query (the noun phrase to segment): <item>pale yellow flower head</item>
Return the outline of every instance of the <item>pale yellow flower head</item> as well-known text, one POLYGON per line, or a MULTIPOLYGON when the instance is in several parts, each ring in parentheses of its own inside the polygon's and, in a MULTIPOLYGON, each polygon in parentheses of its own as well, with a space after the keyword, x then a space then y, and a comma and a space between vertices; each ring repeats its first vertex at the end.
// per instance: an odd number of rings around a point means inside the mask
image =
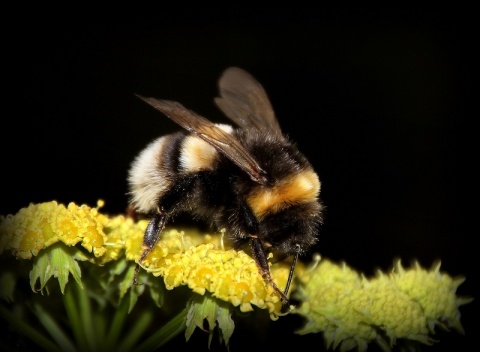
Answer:
POLYGON ((306 270, 300 276, 302 282, 297 293, 302 303, 295 312, 303 316, 306 322, 299 334, 323 332, 327 346, 344 350, 355 348, 361 351, 366 350, 369 343, 374 341, 388 351, 399 339, 412 340, 425 344, 432 344, 434 340, 430 336, 436 324, 455 328, 462 331, 459 319, 459 306, 472 300, 457 297, 455 291, 463 280, 455 280, 439 272, 439 266, 429 272, 418 265, 408 270, 403 269, 399 261, 391 274, 387 275, 379 271, 375 278, 367 279, 343 263, 339 265, 323 259, 317 266, 310 271, 306 270))
POLYGON ((445 326, 447 328, 453 328, 459 332, 464 333, 463 327, 460 322, 460 314, 458 307, 464 304, 471 302, 472 298, 458 297, 455 290, 466 280, 463 277, 453 278, 447 274, 440 271, 440 262, 433 266, 431 270, 427 270, 422 268, 417 261, 413 267, 407 270, 402 267, 400 260, 398 260, 390 277, 396 288, 403 292, 421 305, 429 327, 432 331, 435 325, 445 326))

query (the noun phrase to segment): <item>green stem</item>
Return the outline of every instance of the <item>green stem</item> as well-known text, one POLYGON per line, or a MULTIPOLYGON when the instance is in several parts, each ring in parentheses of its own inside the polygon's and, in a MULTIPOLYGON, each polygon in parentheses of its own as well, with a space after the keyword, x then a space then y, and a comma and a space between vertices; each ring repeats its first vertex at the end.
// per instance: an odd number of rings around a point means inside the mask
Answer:
POLYGON ((74 293, 74 286, 77 284, 68 284, 65 291, 64 298, 64 303, 71 328, 76 340, 78 349, 84 352, 89 351, 89 349, 84 342, 86 339, 85 332, 83 329, 82 322, 80 318, 80 313, 78 308, 77 310, 77 300, 74 293))
POLYGON ((185 330, 186 326, 185 324, 188 310, 184 308, 180 313, 173 318, 159 330, 147 339, 141 344, 132 351, 137 352, 142 352, 153 351, 163 346, 177 335, 185 330))
POLYGON ((94 328, 95 327, 94 320, 92 314, 92 309, 88 295, 85 286, 84 289, 75 284, 79 305, 80 315, 80 319, 81 323, 86 339, 86 343, 89 347, 90 351, 97 351, 98 344, 97 343, 97 337, 96 332, 94 328))
POLYGON ((55 352, 61 352, 60 348, 45 337, 35 329, 30 326, 26 323, 20 320, 9 311, 0 304, 0 316, 8 322, 10 328, 12 328, 46 351, 55 352))
POLYGON ((104 347, 109 350, 114 348, 117 344, 119 336, 126 320, 126 317, 128 313, 129 301, 126 296, 125 296, 120 303, 119 307, 116 310, 114 316, 112 320, 112 324, 108 332, 104 343, 104 347))
POLYGON ((44 308, 38 303, 34 303, 33 306, 34 310, 33 310, 38 319, 46 330, 48 331, 50 335, 56 342, 60 347, 61 351, 70 351, 74 352, 77 351, 73 343, 58 324, 44 308))
POLYGON ((123 352, 132 351, 132 350, 137 342, 150 325, 153 319, 154 315, 154 311, 150 310, 145 310, 140 316, 134 325, 132 329, 119 345, 119 351, 123 352))

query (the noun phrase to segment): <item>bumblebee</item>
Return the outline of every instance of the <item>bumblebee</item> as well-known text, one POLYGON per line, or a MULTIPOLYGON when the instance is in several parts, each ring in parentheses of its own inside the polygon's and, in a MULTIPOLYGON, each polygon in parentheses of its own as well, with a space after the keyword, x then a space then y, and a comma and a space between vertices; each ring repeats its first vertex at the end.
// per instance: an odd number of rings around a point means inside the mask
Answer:
POLYGON ((224 229, 235 250, 251 248, 250 254, 255 261, 262 276, 279 294, 284 304, 289 304, 288 293, 296 262, 299 256, 306 253, 318 240, 318 231, 323 219, 323 206, 319 198, 321 184, 318 176, 307 159, 298 149, 296 145, 283 134, 269 99, 262 85, 246 71, 236 67, 230 67, 224 71, 218 82, 219 94, 214 100, 217 106, 237 127, 213 123, 177 102, 136 95, 141 99, 181 126, 184 130, 160 137, 149 144, 133 161, 128 175, 130 203, 135 212, 152 215, 143 238, 143 249, 135 275, 135 281, 138 274, 139 266, 156 244, 166 224, 181 213, 186 213, 197 219, 202 219, 217 230, 224 229), (282 292, 271 277, 267 257, 271 251, 278 260, 293 256, 290 272, 286 287, 282 292))

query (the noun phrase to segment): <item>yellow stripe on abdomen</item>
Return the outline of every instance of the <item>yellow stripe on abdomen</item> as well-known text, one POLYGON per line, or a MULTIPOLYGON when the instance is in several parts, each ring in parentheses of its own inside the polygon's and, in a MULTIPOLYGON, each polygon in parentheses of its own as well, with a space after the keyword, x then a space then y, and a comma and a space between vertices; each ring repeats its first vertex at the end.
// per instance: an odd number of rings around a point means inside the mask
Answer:
POLYGON ((278 184, 271 188, 260 186, 248 196, 247 202, 258 219, 267 213, 274 213, 290 205, 299 204, 315 201, 319 195, 320 189, 320 182, 317 174, 313 170, 308 169, 285 179, 278 184))

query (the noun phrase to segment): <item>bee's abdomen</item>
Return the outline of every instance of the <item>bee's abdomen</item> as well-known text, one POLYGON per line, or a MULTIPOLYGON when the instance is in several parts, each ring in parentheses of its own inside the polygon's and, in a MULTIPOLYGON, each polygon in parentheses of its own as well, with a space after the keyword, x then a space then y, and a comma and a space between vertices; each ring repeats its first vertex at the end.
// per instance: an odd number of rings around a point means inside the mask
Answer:
MULTIPOLYGON (((219 152, 210 144, 194 134, 189 134, 184 131, 160 137, 152 142, 136 157, 129 171, 130 200, 137 211, 147 213, 156 210, 160 200, 166 195, 172 193, 171 188, 182 182, 200 173, 215 171, 219 158, 219 152)), ((232 127, 227 125, 217 125, 228 133, 232 133, 232 127)))
POLYGON ((159 199, 171 186, 177 172, 179 165, 179 157, 181 150, 180 146, 185 137, 185 133, 176 133, 158 138, 152 142, 136 157, 131 166, 128 179, 130 190, 130 201, 137 211, 147 213, 155 210, 159 199))
MULTIPOLYGON (((219 153, 213 146, 199 137, 193 134, 190 134, 181 142, 179 158, 180 166, 180 170, 183 172, 191 173, 214 170, 217 164, 219 153)), ((216 126, 228 133, 232 133, 233 129, 230 125, 218 124, 216 126)))

